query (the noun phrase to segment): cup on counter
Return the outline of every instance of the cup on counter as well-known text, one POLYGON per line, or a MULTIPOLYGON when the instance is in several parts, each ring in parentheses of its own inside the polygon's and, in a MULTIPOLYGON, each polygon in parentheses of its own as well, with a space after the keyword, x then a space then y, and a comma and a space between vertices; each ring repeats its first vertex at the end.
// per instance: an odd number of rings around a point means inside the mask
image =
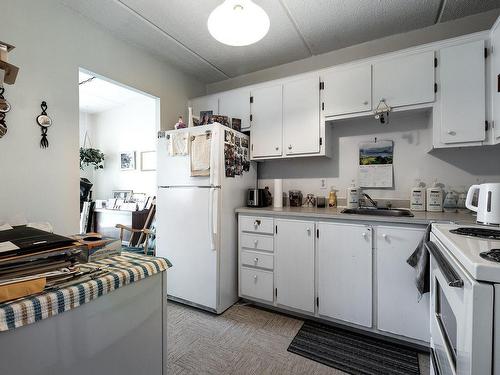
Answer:
POLYGON ((317 196, 316 199, 316 207, 319 208, 325 208, 326 206, 326 197, 322 196, 317 196))

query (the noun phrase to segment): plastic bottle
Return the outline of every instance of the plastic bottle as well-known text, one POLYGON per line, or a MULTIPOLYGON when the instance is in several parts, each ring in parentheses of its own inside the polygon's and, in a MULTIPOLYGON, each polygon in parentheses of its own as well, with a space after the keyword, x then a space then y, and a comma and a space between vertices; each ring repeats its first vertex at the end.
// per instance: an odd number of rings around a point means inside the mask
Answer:
POLYGON ((432 212, 443 212, 443 190, 438 185, 437 180, 435 180, 433 186, 427 189, 426 202, 427 211, 432 212))
POLYGON ((337 200, 336 191, 334 187, 332 186, 329 194, 328 201, 328 206, 331 207, 336 207, 337 205, 337 200))
POLYGON ((463 213, 468 212, 468 210, 465 205, 467 195, 467 191, 465 187, 466 186, 460 186, 458 193, 457 203, 457 207, 458 211, 463 213))
POLYGON ((415 179, 415 186, 411 189, 410 204, 410 210, 415 211, 426 211, 426 193, 425 184, 419 179, 415 179))
POLYGON ((444 211, 447 212, 453 213, 457 212, 457 208, 458 194, 450 187, 445 197, 443 205, 444 211))
POLYGON ((351 186, 346 190, 346 194, 347 208, 351 209, 360 207, 359 206, 359 189, 356 185, 354 180, 351 181, 351 186))

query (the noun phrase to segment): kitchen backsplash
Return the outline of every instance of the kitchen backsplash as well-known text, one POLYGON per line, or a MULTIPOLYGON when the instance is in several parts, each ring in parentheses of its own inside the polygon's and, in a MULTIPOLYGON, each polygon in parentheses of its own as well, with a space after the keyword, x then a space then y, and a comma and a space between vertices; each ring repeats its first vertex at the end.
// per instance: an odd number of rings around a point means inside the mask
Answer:
POLYGON ((269 186, 273 192, 273 178, 283 178, 283 191, 298 189, 305 194, 310 193, 327 196, 332 185, 338 190, 339 204, 346 198, 346 188, 350 186, 352 180, 357 181, 359 142, 380 139, 394 140, 394 188, 378 189, 363 189, 375 199, 391 201, 395 205, 403 205, 409 198, 410 190, 415 184, 415 179, 419 178, 429 187, 435 180, 444 185, 446 191, 450 187, 460 190, 478 182, 500 182, 500 146, 472 147, 432 150, 431 112, 427 111, 392 113, 389 125, 381 125, 371 117, 362 119, 343 120, 326 124, 333 127, 332 137, 327 140, 327 146, 332 148, 332 157, 303 158, 262 161, 258 165, 259 187, 269 186), (321 188, 324 179, 325 188, 321 188))

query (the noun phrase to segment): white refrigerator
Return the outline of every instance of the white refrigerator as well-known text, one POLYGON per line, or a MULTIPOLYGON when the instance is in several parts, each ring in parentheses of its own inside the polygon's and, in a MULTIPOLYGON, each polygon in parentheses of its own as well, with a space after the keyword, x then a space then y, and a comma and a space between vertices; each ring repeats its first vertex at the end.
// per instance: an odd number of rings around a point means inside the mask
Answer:
POLYGON ((156 255, 168 258, 174 266, 167 271, 167 298, 220 314, 238 300, 237 243, 237 220, 235 209, 246 204, 247 189, 257 186, 257 172, 256 163, 250 162, 249 170, 233 177, 226 177, 225 159, 229 157, 228 164, 232 164, 234 160, 231 156, 236 151, 246 154, 249 161, 248 136, 218 124, 213 124, 178 130, 159 132, 157 150, 157 172, 158 184, 156 222, 157 238, 156 255), (191 155, 193 147, 192 141, 195 137, 204 135, 210 138, 209 146, 205 147, 206 162, 210 169, 201 176, 193 176, 191 155))

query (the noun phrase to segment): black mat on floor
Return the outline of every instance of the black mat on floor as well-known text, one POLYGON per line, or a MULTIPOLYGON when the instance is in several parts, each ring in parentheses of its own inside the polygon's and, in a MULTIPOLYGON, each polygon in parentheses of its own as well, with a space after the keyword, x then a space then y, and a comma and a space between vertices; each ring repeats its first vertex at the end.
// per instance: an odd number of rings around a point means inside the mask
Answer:
POLYGON ((417 351, 372 337, 331 326, 310 321, 306 321, 289 346, 288 351, 354 375, 380 375, 384 374, 420 375, 417 351))

